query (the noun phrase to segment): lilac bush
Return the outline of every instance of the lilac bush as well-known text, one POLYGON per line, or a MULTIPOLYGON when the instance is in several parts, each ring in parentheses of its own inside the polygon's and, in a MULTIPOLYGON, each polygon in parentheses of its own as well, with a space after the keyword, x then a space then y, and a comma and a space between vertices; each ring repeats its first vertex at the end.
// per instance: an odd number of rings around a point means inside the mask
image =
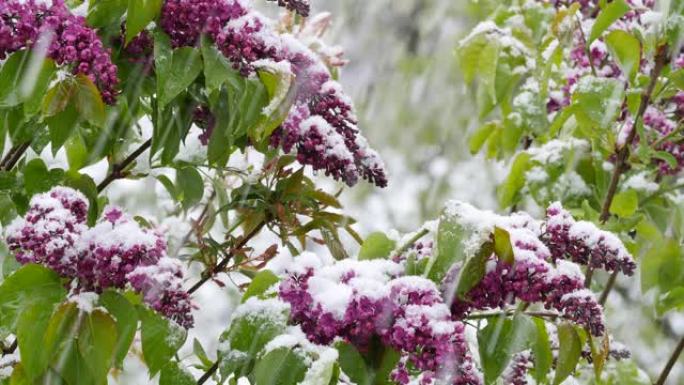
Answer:
MULTIPOLYGON (((642 306, 629 277, 638 276, 659 317, 683 307, 681 173, 683 167, 684 64, 682 2, 660 5, 651 0, 478 2, 477 9, 495 11, 457 44, 457 57, 478 106, 471 118, 481 124, 468 139, 469 151, 499 160, 508 174, 496 191, 499 207, 497 213, 452 200, 437 219, 408 234, 375 232, 363 238, 337 196, 363 179, 378 188, 388 185, 388 170, 361 132, 354 104, 338 79, 346 61, 343 49, 322 40, 333 19, 304 0, 262 1, 282 14, 277 21, 259 12, 251 0, 71 1, 5 0, 0 5, 0 220, 6 248, 0 281, 0 383, 46 383, 58 378, 67 385, 104 384, 129 368, 128 360, 140 358, 159 385, 249 382, 258 385, 398 385, 566 383, 623 383, 623 368, 637 368, 626 346, 618 342, 624 331, 613 329, 611 299, 622 299, 623 308, 642 306), (219 293, 243 294, 212 352, 203 346, 205 322, 217 310, 206 304, 210 284, 219 293), (115 186, 139 185, 161 199, 153 213, 110 204, 148 204, 142 196, 110 193, 115 186), (186 345, 197 318, 201 337, 186 345), (328 184, 318 184, 317 173, 332 177, 328 184)), ((677 348, 654 384, 664 385, 681 350, 677 348)), ((228 301, 228 296, 212 294, 209 301, 228 301)), ((405 65, 430 68, 420 59, 405 65)), ((440 151, 447 151, 452 143, 439 143, 440 151)), ((423 19, 418 8, 411 18, 423 19)))

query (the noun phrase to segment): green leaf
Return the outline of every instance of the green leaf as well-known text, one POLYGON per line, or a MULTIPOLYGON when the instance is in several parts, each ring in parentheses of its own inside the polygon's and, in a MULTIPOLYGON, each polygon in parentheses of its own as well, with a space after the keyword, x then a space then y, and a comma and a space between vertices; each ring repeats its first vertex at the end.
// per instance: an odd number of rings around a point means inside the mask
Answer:
POLYGON ((472 155, 477 154, 497 127, 499 127, 500 123, 496 121, 492 121, 481 126, 470 136, 469 143, 469 148, 472 155))
POLYGON ((195 385, 195 380, 193 376, 185 369, 180 367, 178 362, 172 361, 164 367, 161 372, 159 381, 159 385, 195 385))
MULTIPOLYGON (((51 318, 44 339, 44 352, 50 359, 50 371, 46 372, 46 377, 53 377, 53 381, 57 380, 57 375, 68 384, 101 385, 106 378, 102 378, 102 374, 96 372, 98 363, 87 363, 79 346, 81 338, 86 339, 84 347, 97 339, 109 340, 109 336, 94 338, 94 334, 85 330, 92 321, 87 313, 81 312, 73 302, 66 302, 61 305, 51 318)), ((100 361, 102 357, 99 353, 91 359, 100 361)), ((92 354, 91 349, 84 349, 92 354)), ((108 349, 104 345, 102 349, 108 349)))
POLYGON ((638 207, 638 195, 636 191, 632 189, 628 189, 615 195, 613 200, 610 206, 610 212, 623 218, 628 217, 632 215, 637 211, 638 207))
POLYGON ((491 39, 485 47, 481 51, 479 59, 479 63, 482 81, 482 85, 491 99, 492 101, 497 101, 497 91, 496 87, 498 62, 500 51, 500 43, 495 39, 491 39))
POLYGON ((261 141, 269 137, 272 133, 285 119, 288 115, 296 98, 297 88, 294 83, 294 75, 289 72, 283 72, 263 69, 258 71, 259 78, 267 90, 269 101, 262 111, 261 117, 256 125, 251 128, 250 137, 257 142, 261 141))
POLYGON ((87 148, 82 136, 77 134, 72 136, 66 143, 65 148, 70 170, 78 170, 86 166, 88 162, 90 155, 87 148))
POLYGON ((36 303, 41 303, 44 307, 48 307, 47 304, 56 304, 66 297, 66 292, 57 274, 51 270, 38 265, 30 264, 21 268, 5 279, 0 286, 0 334, 5 334, 10 333, 16 328, 17 318, 24 309, 36 303))
POLYGON ((213 361, 208 357, 206 352, 204 348, 202 346, 200 341, 196 338, 194 338, 193 343, 193 352, 197 358, 199 358, 203 365, 207 368, 211 367, 213 365, 213 361))
POLYGON ((106 383, 109 370, 113 363, 115 350, 117 343, 117 326, 110 315, 100 310, 95 309, 86 316, 77 338, 79 351, 82 357, 87 358, 85 362, 96 381, 100 383, 106 383))
POLYGON ((113 290, 109 290, 100 295, 100 302, 114 318, 116 321, 116 331, 117 339, 114 352, 114 365, 118 368, 123 368, 123 362, 134 339, 138 325, 138 316, 135 307, 125 297, 113 290))
POLYGON ((428 266, 429 268, 427 277, 435 282, 441 282, 450 268, 456 263, 462 261, 467 257, 463 245, 464 240, 468 238, 471 234, 460 222, 458 217, 449 213, 449 209, 447 206, 443 211, 440 217, 437 233, 437 244, 436 253, 428 266))
POLYGON ((255 296, 260 296, 264 294, 267 290, 275 284, 279 282, 279 278, 273 273, 269 270, 261 270, 252 280, 246 290, 242 298, 242 304, 249 298, 255 296))
POLYGON ((95 27, 105 27, 114 24, 119 24, 121 18, 126 11, 128 4, 128 0, 97 0, 95 1, 90 1, 87 17, 86 17, 88 25, 95 27))
POLYGON ((239 87, 241 80, 241 75, 236 71, 225 57, 207 37, 202 38, 201 51, 204 63, 204 71, 205 85, 208 92, 217 90, 225 83, 233 84, 233 87, 239 87))
POLYGON ((371 385, 372 376, 369 372, 369 369, 359 351, 351 343, 340 341, 335 344, 335 347, 338 351, 339 357, 338 361, 342 370, 352 381, 354 383, 358 385, 371 385))
MULTIPOLYGON (((16 207, 9 194, 5 192, 0 192, 0 223, 4 226, 8 225, 17 215, 16 207)), ((7 260, 14 260, 14 257, 8 257, 7 260)))
POLYGON ((27 377, 32 380, 36 380, 42 376, 47 368, 50 356, 45 349, 43 342, 43 337, 48 326, 55 303, 50 301, 33 300, 29 305, 25 305, 18 319, 16 332, 21 361, 26 370, 27 377))
POLYGON ((66 108, 56 114, 45 119, 49 129, 50 138, 53 155, 55 155, 57 152, 67 140, 75 130, 79 122, 79 113, 74 105, 70 103, 66 108))
POLYGON ((56 67, 53 61, 42 56, 31 50, 23 50, 14 53, 8 57, 0 69, 0 107, 11 107, 16 106, 22 103, 26 103, 25 108, 26 115, 31 115, 37 111, 43 96, 50 82, 56 71, 56 67))
POLYGON ((156 19, 160 12, 163 2, 162 0, 128 0, 128 4, 126 22, 126 36, 125 43, 128 44, 139 33, 146 28, 148 24, 156 19))
POLYGON ((656 304, 656 310, 660 316, 671 310, 684 310, 684 287, 677 287, 670 291, 663 294, 658 297, 656 304))
POLYGON ((641 59, 641 43, 631 34, 622 30, 613 30, 605 37, 605 42, 612 55, 616 60, 620 66, 621 70, 628 75, 629 79, 634 79, 638 71, 641 59))
POLYGON ((169 194, 175 201, 179 201, 182 199, 182 195, 181 191, 179 191, 173 183, 167 176, 162 174, 156 177, 159 182, 163 185, 169 194))
POLYGON ((582 349, 582 341, 574 326, 569 323, 565 322, 558 325, 558 330, 559 348, 556 371, 553 383, 555 385, 559 385, 569 376, 573 373, 581 355, 582 349))
POLYGON ((182 189, 182 197, 181 201, 185 209, 189 209, 201 201, 204 193, 204 183, 201 176, 195 167, 187 166, 177 170, 177 181, 176 185, 182 189))
POLYGON ((676 241, 670 239, 666 239, 650 247, 642 259, 640 264, 641 270, 641 289, 644 293, 655 286, 664 287, 668 291, 676 282, 667 282, 672 273, 677 273, 681 264, 680 247, 676 241))
POLYGON ((510 234, 505 230, 496 226, 494 229, 494 250, 499 259, 511 265, 515 262, 512 244, 511 243, 510 234))
POLYGON ((617 79, 588 76, 580 80, 577 90, 573 96, 573 100, 579 106, 575 110, 575 117, 588 128, 583 133, 590 138, 599 138, 604 131, 596 128, 607 129, 614 122, 622 107, 624 96, 624 84, 617 79))
POLYGON ((511 169, 506 179, 503 183, 497 190, 497 193, 500 205, 504 208, 513 205, 519 192, 525 185, 525 174, 531 167, 531 156, 526 152, 520 152, 515 158, 512 164, 511 169))
POLYGON ((467 41, 458 49, 459 62, 466 83, 469 83, 473 81, 480 68, 480 55, 484 48, 489 43, 485 34, 480 34, 473 37, 467 41))
POLYGON ((389 257, 391 252, 395 249, 396 245, 395 241, 390 239, 382 232, 375 232, 368 235, 361 246, 358 256, 359 261, 360 260, 383 259, 389 257))
POLYGON ((678 166, 678 161, 676 157, 670 153, 665 151, 656 151, 653 153, 653 157, 660 159, 664 161, 668 164, 668 166, 674 170, 676 170, 678 166))
POLYGON ((82 74, 78 74, 76 77, 77 90, 75 102, 76 104, 76 108, 85 119, 96 127, 104 127, 106 122, 106 113, 105 106, 100 93, 95 84, 86 76, 82 74))
POLYGON ((183 344, 187 336, 187 332, 183 328, 153 311, 139 305, 138 312, 142 322, 141 327, 141 333, 143 356, 150 373, 151 378, 158 372, 171 360, 178 350, 183 344))
POLYGON ((614 0, 606 5, 600 12, 593 26, 587 43, 590 45, 593 41, 600 37, 602 33, 612 25, 616 21, 626 14, 630 9, 629 4, 624 0, 614 0))
POLYGON ((536 328, 536 337, 532 343, 532 350, 535 362, 535 366, 534 377, 538 383, 546 383, 548 374, 553 363, 553 358, 550 341, 544 320, 539 318, 533 318, 536 328))
POLYGON ((529 346, 536 331, 536 326, 527 316, 519 315, 513 319, 503 318, 492 319, 487 326, 477 332, 480 356, 484 373, 485 385, 493 384, 507 366, 513 354, 523 351, 529 346))
POLYGON ((188 88, 202 71, 202 59, 198 50, 191 47, 182 47, 172 51, 170 62, 166 63, 163 72, 157 71, 157 92, 159 106, 164 107, 172 100, 182 92, 188 88))
POLYGON ((285 331, 288 316, 285 309, 271 309, 273 311, 248 313, 233 320, 229 328, 220 336, 220 342, 226 349, 220 349, 218 353, 220 362, 219 369, 224 377, 234 372, 238 377, 246 375, 250 372, 253 362, 257 355, 268 342, 285 331))
POLYGON ((295 385, 303 380, 307 370, 307 366, 303 358, 293 350, 285 347, 281 347, 270 351, 257 361, 254 368, 254 385, 295 385))
POLYGON ((466 294, 482 280, 486 272, 486 264, 494 250, 493 244, 490 242, 486 242, 474 256, 468 258, 463 268, 460 270, 456 287, 456 296, 461 299, 467 300, 466 294))

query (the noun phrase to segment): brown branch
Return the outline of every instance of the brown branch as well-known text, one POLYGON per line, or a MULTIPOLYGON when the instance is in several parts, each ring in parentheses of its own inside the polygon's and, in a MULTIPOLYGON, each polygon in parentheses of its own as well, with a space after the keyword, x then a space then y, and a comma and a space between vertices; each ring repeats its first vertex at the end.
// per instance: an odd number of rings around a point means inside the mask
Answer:
POLYGON ((7 171, 11 170, 21 158, 29 147, 31 142, 26 142, 19 145, 13 146, 5 157, 0 163, 0 169, 7 171))
POLYGON ((684 349, 684 337, 683 337, 673 352, 660 375, 654 385, 664 385, 667 378, 678 359, 680 355, 684 349))
POLYGON ((253 237, 257 235, 266 224, 266 222, 262 221, 252 230, 247 234, 241 237, 237 244, 231 248, 231 249, 215 267, 205 270, 202 274, 202 278, 188 290, 188 294, 192 294, 217 273, 222 271, 226 267, 230 260, 234 257, 238 250, 242 249, 253 237))
MULTIPOLYGON (((488 312, 474 313, 466 317, 466 319, 482 319, 513 315, 517 311, 514 309, 508 309, 510 310, 488 312)), ((524 311, 523 314, 530 316, 536 317, 547 318, 555 319, 561 317, 561 314, 555 312, 539 311, 524 311)))
POLYGON ((145 151, 150 147, 152 143, 152 139, 148 139, 147 141, 140 145, 137 149, 121 162, 114 165, 111 172, 97 187, 97 191, 100 192, 104 190, 109 184, 118 179, 125 177, 124 170, 131 164, 145 151))
POLYGON ((200 378, 197 382, 197 385, 201 385, 205 383, 217 370, 219 365, 219 361, 217 360, 200 378))
POLYGON ((17 349, 18 345, 18 339, 15 339, 13 343, 8 347, 4 347, 4 345, 2 349, 2 353, 3 357, 5 355, 11 354, 17 349))
POLYGON ((600 217, 601 222, 605 223, 610 217, 610 207, 618 188, 620 177, 626 166, 630 153, 630 148, 636 137, 638 125, 651 101, 651 97, 656 86, 661 72, 668 60, 667 53, 668 49, 666 45, 662 45, 658 50, 655 61, 655 64, 650 76, 650 82, 647 89, 642 93, 640 105, 636 115, 630 132, 622 148, 618 149, 616 162, 600 217))
MULTIPOLYGON (((667 44, 659 47, 655 60, 655 64, 651 72, 649 85, 646 90, 642 93, 639 108, 633 122, 632 127, 625 142, 622 147, 617 151, 615 164, 610 183, 602 208, 599 220, 604 224, 610 217, 610 208, 618 188, 622 173, 626 170, 630 153, 630 149, 636 137, 639 124, 651 101, 651 99, 661 73, 668 61, 668 49, 667 44)), ((607 298, 613 286, 616 277, 611 276, 607 286, 601 296, 602 299, 607 298)), ((592 270, 590 266, 585 281, 585 287, 590 287, 592 276, 592 270)))
POLYGON ((619 270, 615 270, 611 275, 600 297, 599 302, 602 305, 604 305, 614 285, 617 278, 618 273, 619 275, 619 270))

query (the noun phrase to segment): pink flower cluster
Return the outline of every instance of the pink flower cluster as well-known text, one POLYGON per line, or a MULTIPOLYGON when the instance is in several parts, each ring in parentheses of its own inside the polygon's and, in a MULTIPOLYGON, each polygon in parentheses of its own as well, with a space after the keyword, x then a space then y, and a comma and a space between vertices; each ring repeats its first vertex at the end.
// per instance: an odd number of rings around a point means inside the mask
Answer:
POLYGON ((6 229, 6 242, 18 261, 23 264, 32 263, 44 265, 72 281, 77 292, 100 292, 109 288, 125 289, 129 285, 143 295, 143 299, 150 307, 188 329, 193 323, 191 312, 192 306, 187 293, 182 289, 183 267, 176 261, 166 257, 166 243, 158 233, 143 228, 117 208, 109 207, 95 226, 90 228, 85 224, 88 207, 87 199, 79 192, 66 187, 56 187, 46 193, 35 195, 30 202, 30 207, 24 218, 18 218, 6 229))
MULTIPOLYGON (((481 228, 482 234, 490 234, 495 226, 509 233, 513 256, 513 261, 501 260, 493 253, 486 262, 486 272, 481 281, 451 305, 452 313, 458 318, 464 317, 473 310, 504 308, 518 301, 543 304, 544 308, 557 310, 560 316, 584 327, 593 335, 601 336, 605 329, 602 308, 591 291, 584 289, 584 278, 576 263, 583 261, 568 261, 564 258, 571 258, 566 252, 569 248, 565 242, 582 242, 583 247, 581 255, 602 256, 600 268, 628 270, 628 262, 633 264, 622 243, 613 235, 594 228, 584 227, 586 236, 578 237, 569 236, 561 242, 551 243, 546 235, 550 222, 537 221, 525 214, 519 213, 506 217, 478 210, 469 205, 457 202, 450 204, 449 213, 465 223, 481 228), (620 253, 604 253, 608 246, 616 246, 612 250, 619 249, 620 253)), ((443 283, 444 288, 454 287, 462 266, 456 264, 443 283)), ((558 202, 550 207, 563 210, 558 202)))
POLYGON ((328 344, 338 337, 353 344, 362 352, 367 352, 372 338, 377 337, 386 345, 400 352, 403 358, 390 376, 399 384, 408 384, 411 376, 421 372, 420 382, 425 385, 434 383, 438 379, 454 384, 480 384, 481 380, 468 351, 462 323, 453 319, 436 286, 429 280, 413 276, 398 277, 402 272, 401 266, 388 260, 358 261, 347 260, 323 267, 305 263, 293 267, 279 289, 280 298, 291 305, 291 320, 299 325, 311 341, 320 344, 328 344))
MULTIPOLYGON (((173 47, 196 46, 201 36, 205 35, 212 39, 222 53, 243 76, 250 76, 260 67, 276 67, 284 71, 290 71, 295 77, 296 94, 293 108, 285 121, 271 137, 271 145, 282 147, 286 153, 296 149, 298 161, 337 179, 352 185, 362 178, 381 187, 387 184, 384 166, 377 153, 371 149, 359 130, 351 102, 331 75, 321 58, 291 35, 278 33, 267 18, 249 8, 244 0, 167 0, 162 9, 161 26, 170 37, 173 47)), ((297 10, 302 10, 306 1, 290 1, 280 3, 297 10)))
POLYGON ((87 75, 99 89, 103 100, 109 104, 114 104, 116 95, 116 87, 118 83, 117 68, 112 62, 109 49, 105 48, 94 30, 86 26, 85 18, 72 14, 62 0, 54 0, 51 6, 32 0, 8 0, 0 2, 0 59, 4 59, 9 54, 24 49, 46 49, 46 54, 58 64, 70 67, 73 73, 87 75))
POLYGON ((545 232, 542 236, 543 241, 548 247, 554 260, 561 259, 569 259, 576 263, 610 271, 618 271, 631 276, 636 268, 635 262, 620 240, 612 233, 598 229, 593 223, 584 221, 575 221, 569 212, 563 209, 560 203, 556 202, 548 207, 545 227, 545 232))

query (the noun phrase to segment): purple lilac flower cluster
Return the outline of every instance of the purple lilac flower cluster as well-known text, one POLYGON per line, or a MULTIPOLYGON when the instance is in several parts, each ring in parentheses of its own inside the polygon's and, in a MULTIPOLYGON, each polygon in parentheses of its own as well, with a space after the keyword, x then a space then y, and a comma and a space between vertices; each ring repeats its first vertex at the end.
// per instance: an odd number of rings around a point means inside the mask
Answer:
POLYGON ((80 192, 64 187, 56 187, 46 193, 35 195, 31 200, 29 210, 23 218, 18 218, 6 229, 6 242, 18 261, 23 264, 34 263, 44 265, 72 281, 75 292, 94 292, 99 293, 108 288, 124 289, 129 285, 143 296, 144 301, 157 311, 188 329, 193 323, 191 312, 192 306, 187 293, 182 290, 183 269, 179 263, 165 256, 167 244, 158 233, 142 228, 119 209, 114 207, 107 208, 98 223, 90 229, 86 224, 88 206, 87 199, 80 192))
POLYGON ((549 249, 554 261, 560 259, 569 259, 576 263, 610 271, 620 271, 627 275, 632 275, 637 267, 631 256, 622 243, 614 234, 599 229, 592 223, 584 221, 575 221, 569 212, 564 209, 558 201, 548 207, 544 233, 542 239, 549 249))
POLYGON ((533 367, 533 358, 530 351, 524 351, 514 355, 505 371, 502 373, 502 377, 506 385, 528 385, 527 376, 528 370, 533 367))
POLYGON ((74 74, 84 74, 96 84, 104 101, 109 104, 114 104, 116 97, 116 87, 118 83, 117 68, 112 62, 109 49, 105 48, 94 30, 88 27, 83 17, 73 15, 62 0, 54 0, 50 6, 34 0, 23 1, 17 0, 8 0, 0 3, 0 59, 4 59, 9 54, 24 49, 45 49, 48 57, 52 59, 59 65, 69 66, 74 74))
MULTIPOLYGON (((333 80, 322 59, 315 53, 291 35, 278 33, 271 25, 271 21, 248 7, 245 0, 167 0, 162 9, 161 26, 170 37, 173 47, 196 46, 202 34, 211 38, 222 53, 243 76, 251 76, 260 67, 275 67, 292 72, 295 77, 296 94, 293 108, 283 124, 271 135, 271 145, 282 147, 287 153, 296 149, 299 162, 308 165, 350 185, 355 184, 361 178, 382 187, 386 186, 387 182, 383 163, 376 152, 370 148, 358 128, 351 101, 343 92, 339 84, 333 80)), ((286 6, 302 9, 304 1, 286 1, 286 6)))
MULTIPOLYGON (((513 261, 503 260, 493 253, 486 262, 484 278, 461 298, 454 299, 451 306, 452 314, 457 318, 462 318, 474 310, 504 308, 518 301, 543 304, 544 308, 557 310, 561 316, 584 327, 596 336, 602 335, 605 329, 601 305, 597 301, 592 292, 584 289, 584 278, 576 263, 558 258, 554 258, 542 235, 544 224, 523 213, 517 213, 507 217, 497 215, 490 212, 480 211, 469 205, 458 202, 448 204, 448 214, 463 222, 465 226, 477 229, 476 234, 490 234, 495 226, 509 233, 513 254, 513 261)), ((454 287, 460 266, 456 264, 445 280, 443 287, 454 287)), ((480 242, 487 239, 478 238, 480 242)))
POLYGON ((436 286, 429 280, 412 276, 398 277, 402 272, 401 266, 390 261, 355 261, 347 260, 325 267, 301 264, 290 270, 288 277, 280 284, 279 297, 291 305, 291 320, 299 325, 311 341, 320 344, 328 344, 336 338, 341 338, 353 344, 362 352, 366 352, 373 337, 377 335, 384 344, 401 352, 403 358, 390 376, 398 384, 407 384, 412 374, 419 370, 421 384, 428 385, 445 376, 450 384, 480 384, 481 380, 468 351, 462 323, 453 319, 436 286))

